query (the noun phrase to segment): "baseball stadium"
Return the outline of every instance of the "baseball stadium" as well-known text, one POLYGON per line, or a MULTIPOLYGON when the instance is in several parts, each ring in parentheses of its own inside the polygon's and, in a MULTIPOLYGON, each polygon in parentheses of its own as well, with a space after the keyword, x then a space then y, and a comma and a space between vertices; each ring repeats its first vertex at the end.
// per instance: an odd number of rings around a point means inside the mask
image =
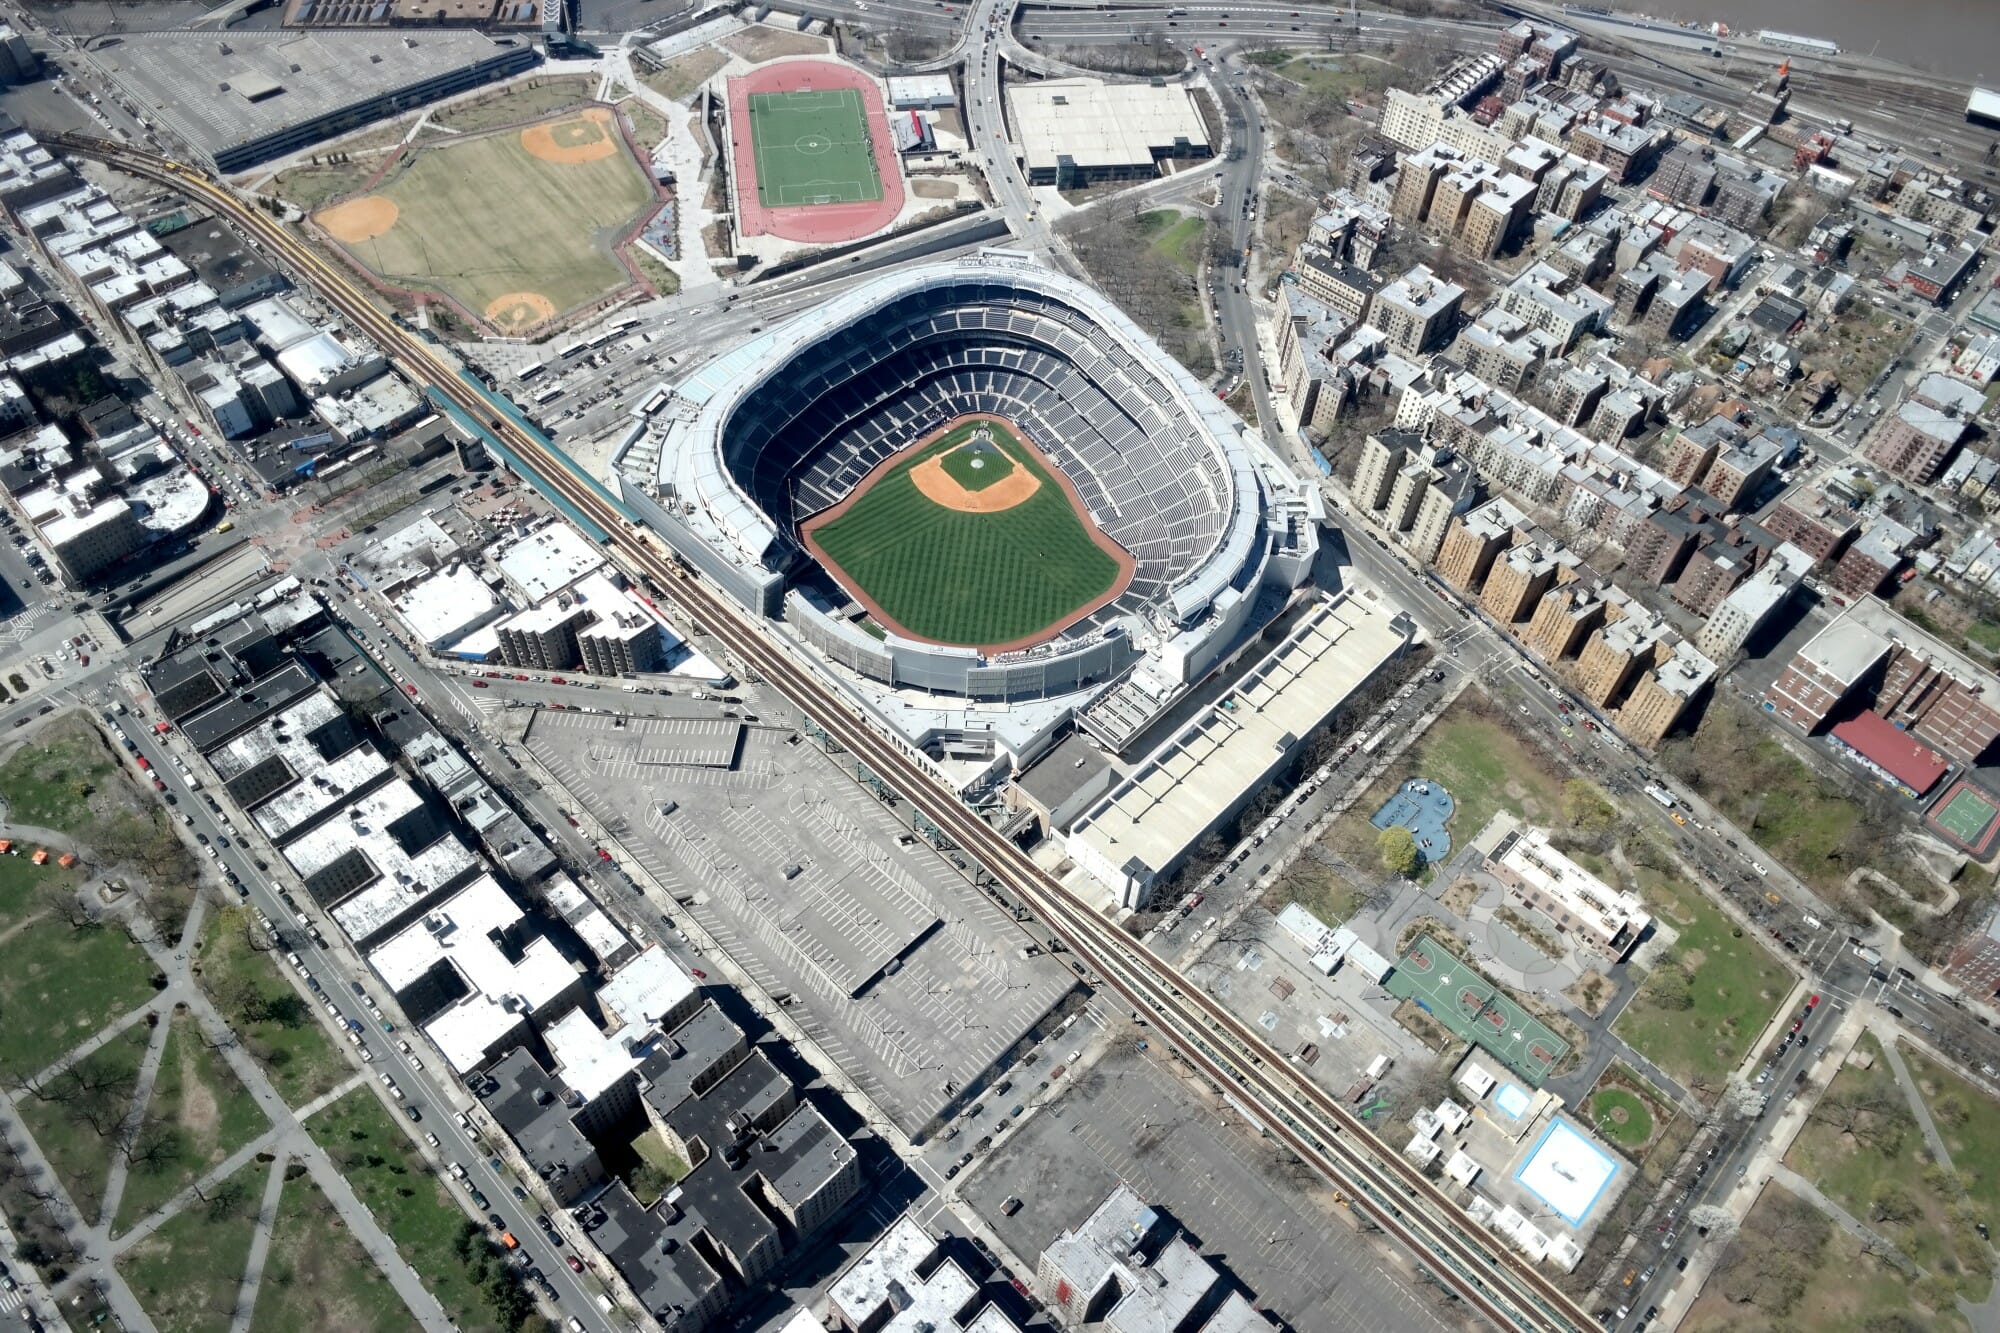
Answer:
POLYGON ((913 266, 862 284, 714 359, 673 389, 670 404, 618 454, 622 494, 684 558, 855 681, 883 690, 943 697, 937 709, 1061 700, 1076 707, 1149 656, 1169 689, 1198 678, 1306 579, 1316 547, 1317 497, 1119 309, 1087 286, 1013 252, 988 251, 967 259, 913 266))

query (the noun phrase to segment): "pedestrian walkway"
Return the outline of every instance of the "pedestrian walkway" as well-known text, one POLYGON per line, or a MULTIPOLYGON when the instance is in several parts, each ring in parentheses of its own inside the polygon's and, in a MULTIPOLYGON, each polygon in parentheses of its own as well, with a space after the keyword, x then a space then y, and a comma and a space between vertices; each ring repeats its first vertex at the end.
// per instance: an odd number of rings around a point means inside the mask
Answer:
POLYGON ((1882 1235, 1867 1226, 1841 1206, 1826 1196, 1817 1185, 1780 1162, 1773 1166, 1770 1177, 1772 1181, 1811 1203, 1831 1218, 1846 1232, 1858 1240, 1866 1249, 1882 1255, 1907 1272, 1920 1274, 1924 1271, 1882 1235))
POLYGON ((1908 1070, 1898 1046, 1897 1034, 1893 1025, 1884 1022, 1877 1027, 1875 1034, 1898 1084, 1923 1134, 1932 1159, 1948 1169, 1954 1169, 1951 1157, 1926 1103, 1908 1070))

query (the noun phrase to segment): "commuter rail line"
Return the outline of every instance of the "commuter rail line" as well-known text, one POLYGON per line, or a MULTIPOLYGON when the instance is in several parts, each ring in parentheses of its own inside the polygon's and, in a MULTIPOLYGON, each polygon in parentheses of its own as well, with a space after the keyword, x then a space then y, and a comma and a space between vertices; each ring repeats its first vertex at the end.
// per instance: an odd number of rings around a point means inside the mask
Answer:
POLYGON ((1262 1122, 1262 1128, 1334 1184, 1354 1211, 1405 1246, 1428 1276, 1498 1328, 1537 1333, 1582 1333, 1596 1322, 1532 1263, 1476 1224, 1416 1166, 1378 1142, 1357 1117, 1264 1043, 1260 1036, 1035 865, 1024 853, 961 803, 920 757, 877 729, 811 667, 735 605, 708 588, 654 535, 633 522, 604 492, 576 475, 569 463, 475 392, 450 357, 375 307, 364 291, 274 218, 243 202, 200 170, 112 142, 58 132, 42 136, 47 142, 180 190, 215 209, 292 266, 417 382, 460 408, 529 462, 559 497, 610 533, 613 548, 674 597, 721 642, 873 772, 898 790, 1031 909, 1093 975, 1159 1031, 1209 1082, 1262 1122))

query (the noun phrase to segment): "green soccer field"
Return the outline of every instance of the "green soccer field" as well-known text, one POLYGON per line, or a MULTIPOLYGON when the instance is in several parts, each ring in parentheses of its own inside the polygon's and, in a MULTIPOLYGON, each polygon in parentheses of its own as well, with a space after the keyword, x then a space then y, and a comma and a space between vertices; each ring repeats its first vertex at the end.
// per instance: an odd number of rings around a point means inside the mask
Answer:
MULTIPOLYGON (((808 521, 804 538, 839 579, 876 606, 892 630, 946 644, 988 647, 1014 643, 1052 630, 1113 588, 1122 574, 1120 562, 1096 544, 1067 492, 1026 446, 996 428, 993 437, 1013 468, 1027 469, 1042 484, 1015 507, 992 513, 961 512, 936 503, 922 493, 909 474, 919 463, 962 444, 979 427, 968 423, 908 457, 875 480, 844 513, 821 524, 808 521)), ((964 484, 959 468, 947 462, 946 469, 964 484)))
POLYGON ((859 90, 843 89, 749 94, 748 102, 759 202, 769 208, 827 203, 876 202, 885 194, 869 135, 866 115, 859 90))
POLYGON ((1934 817, 1939 825, 1968 845, 1976 845, 1996 814, 1991 802, 1975 791, 1965 788, 1956 793, 1934 817))

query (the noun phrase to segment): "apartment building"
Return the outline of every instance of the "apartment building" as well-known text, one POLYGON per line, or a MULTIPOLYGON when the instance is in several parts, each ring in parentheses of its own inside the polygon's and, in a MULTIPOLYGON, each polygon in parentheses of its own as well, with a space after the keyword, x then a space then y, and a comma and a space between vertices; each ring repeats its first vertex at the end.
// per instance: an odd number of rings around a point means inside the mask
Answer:
POLYGON ((1441 344, 1454 328, 1465 290, 1440 278, 1421 263, 1379 290, 1367 313, 1367 322, 1385 334, 1392 349, 1406 356, 1420 356, 1441 344))
POLYGON ((1969 431, 1968 422, 1957 414, 1914 398, 1901 403, 1868 443, 1863 455, 1871 462, 1915 484, 1924 485, 1932 481, 1969 431))
POLYGON ((1495 499, 1463 514, 1448 528, 1437 558, 1437 573, 1451 586, 1466 594, 1477 594, 1483 586, 1498 555, 1510 545, 1516 528, 1527 526, 1527 517, 1507 500, 1495 499))

